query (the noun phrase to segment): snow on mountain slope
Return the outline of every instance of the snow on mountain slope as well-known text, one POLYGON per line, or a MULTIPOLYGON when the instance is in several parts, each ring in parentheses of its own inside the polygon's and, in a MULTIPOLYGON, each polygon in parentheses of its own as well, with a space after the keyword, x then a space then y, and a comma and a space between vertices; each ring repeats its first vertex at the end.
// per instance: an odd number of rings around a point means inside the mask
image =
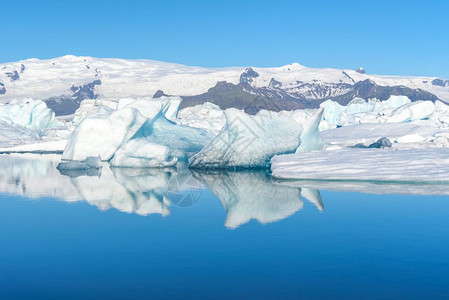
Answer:
POLYGON ((7 92, 0 96, 1 101, 25 97, 31 97, 44 99, 64 94, 73 86, 80 86, 99 79, 101 83, 97 93, 104 98, 136 97, 153 95, 157 90, 162 90, 168 94, 179 95, 193 95, 203 93, 209 88, 215 85, 217 81, 225 81, 237 83, 240 75, 244 68, 207 69, 198 67, 190 67, 178 64, 146 60, 103 59, 88 57, 79 57, 69 55, 57 58, 45 60, 31 59, 1 65, 0 80, 5 86, 7 92), (12 80, 7 74, 18 70, 19 79, 12 80))
MULTIPOLYGON (((240 67, 218 68, 205 68, 148 60, 105 59, 67 55, 62 57, 44 60, 32 59, 9 63, 0 64, 0 103, 7 103, 12 100, 30 97, 45 100, 50 107, 56 110, 57 115, 72 114, 84 99, 102 99, 130 97, 135 98, 152 96, 159 91, 172 95, 178 95, 185 98, 183 108, 211 101, 223 108, 233 107, 244 109, 255 101, 273 101, 278 108, 272 110, 288 110, 318 106, 323 101, 336 98, 339 103, 346 104, 355 97, 387 99, 391 95, 406 95, 413 101, 420 100, 441 100, 449 103, 449 81, 433 77, 389 76, 370 75, 359 71, 324 68, 309 68, 296 63, 276 68, 250 68, 240 67), (220 89, 212 89, 221 82, 227 82, 220 89)), ((253 110, 245 110, 250 113, 255 113, 261 109, 270 109, 267 105, 258 103, 253 110)))

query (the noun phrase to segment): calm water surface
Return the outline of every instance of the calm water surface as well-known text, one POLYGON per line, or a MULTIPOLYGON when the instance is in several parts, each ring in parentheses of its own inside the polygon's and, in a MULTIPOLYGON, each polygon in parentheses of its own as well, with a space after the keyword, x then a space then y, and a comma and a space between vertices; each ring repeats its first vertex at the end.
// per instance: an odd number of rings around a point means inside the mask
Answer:
POLYGON ((380 299, 447 299, 449 294, 449 187, 429 185, 319 182, 273 182, 268 174, 257 172, 223 173, 191 173, 184 168, 161 170, 128 170, 103 168, 101 172, 61 174, 56 170, 58 156, 0 156, 0 299, 26 298, 41 299, 227 298, 380 299))

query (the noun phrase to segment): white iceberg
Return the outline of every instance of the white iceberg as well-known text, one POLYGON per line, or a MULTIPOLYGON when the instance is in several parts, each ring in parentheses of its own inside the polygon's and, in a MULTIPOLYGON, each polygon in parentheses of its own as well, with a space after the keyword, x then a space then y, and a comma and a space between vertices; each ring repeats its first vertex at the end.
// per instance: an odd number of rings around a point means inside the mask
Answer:
POLYGON ((296 153, 309 152, 315 150, 322 150, 324 147, 324 143, 320 135, 319 130, 320 121, 321 121, 324 109, 320 108, 318 112, 311 118, 305 123, 304 128, 301 134, 301 145, 297 148, 296 153))
MULTIPOLYGON (((36 131, 22 126, 5 122, 0 119, 0 147, 9 147, 22 144, 23 143, 34 143, 39 140, 40 137, 36 131)), ((10 150, 8 149, 1 149, 4 150, 10 150)))
POLYGON ((420 101, 412 102, 407 96, 390 96, 389 100, 381 101, 375 99, 371 99, 367 101, 361 98, 354 98, 348 105, 343 106, 333 100, 328 100, 320 104, 320 107, 324 108, 323 120, 328 123, 330 128, 334 127, 345 126, 363 123, 375 123, 394 122, 392 123, 409 122, 415 120, 420 120, 429 118, 433 113, 435 109, 434 104, 430 101, 420 101))
POLYGON ((88 157, 99 157, 104 161, 110 160, 119 147, 125 142, 129 140, 139 129, 145 123, 146 119, 139 114, 137 110, 130 108, 125 108, 120 110, 114 111, 106 107, 100 107, 96 113, 90 115, 81 121, 72 133, 64 150, 62 160, 76 160, 80 161, 84 160, 88 157))
MULTIPOLYGON (((27 145, 33 145, 37 143, 43 143, 62 139, 67 136, 68 130, 62 126, 65 125, 55 118, 55 113, 46 106, 45 102, 39 100, 26 99, 22 100, 15 100, 7 104, 0 104, 0 148, 0 152, 24 152, 28 151, 18 146, 27 145)), ((33 149, 34 152, 39 149, 33 149)))
POLYGON ((182 102, 182 98, 178 96, 163 96, 159 98, 137 98, 139 99, 128 98, 120 99, 118 103, 117 110, 125 107, 129 107, 137 109, 143 116, 149 119, 154 118, 161 110, 165 117, 170 120, 175 120, 177 116, 178 110, 182 102))
POLYGON ((164 146, 169 149, 169 155, 172 157, 187 158, 198 152, 206 146, 212 140, 213 135, 201 129, 177 124, 167 119, 161 110, 153 119, 146 121, 136 133, 132 139, 145 139, 147 142, 164 146))
POLYGON ((73 116, 73 120, 72 120, 74 124, 78 124, 86 117, 91 114, 95 112, 100 108, 98 107, 104 106, 116 111, 118 103, 114 101, 110 101, 102 99, 85 99, 87 100, 83 100, 80 104, 80 107, 76 110, 73 116))
POLYGON ((188 157, 199 151, 214 137, 204 130, 176 124, 165 117, 166 107, 160 108, 159 106, 145 105, 154 102, 145 100, 137 100, 116 111, 104 106, 98 107, 96 112, 89 115, 82 120, 71 134, 61 159, 81 161, 92 156, 98 156, 104 161, 111 161, 112 166, 123 167, 160 167, 176 164, 176 158, 183 158, 188 157))
POLYGON ((42 100, 36 100, 29 98, 31 99, 17 100, 12 101, 8 104, 0 104, 0 121, 12 124, 18 125, 37 130, 61 126, 62 124, 55 119, 55 113, 50 109, 47 106, 42 100))
POLYGON ((419 120, 428 118, 434 113, 435 109, 435 105, 430 101, 417 101, 402 106, 393 111, 390 116, 387 120, 387 122, 392 123, 406 122, 415 120, 419 120))
POLYGON ((226 123, 226 119, 224 113, 224 111, 219 108, 221 107, 209 102, 207 102, 201 105, 198 105, 181 109, 177 115, 178 119, 177 121, 181 124, 189 126, 203 129, 210 132, 215 135, 217 135, 226 123))
MULTIPOLYGON (((227 123, 218 135, 214 138, 212 142, 203 149, 190 160, 190 168, 220 168, 224 169, 255 168, 263 168, 268 167, 271 157, 277 154, 288 153, 294 152, 301 143, 301 135, 303 131, 303 126, 295 121, 278 113, 264 110, 259 111, 256 115, 250 115, 240 110, 234 109, 227 109, 225 113, 227 123)), ((322 111, 317 114, 321 115, 322 111)), ((314 131, 310 128, 310 132, 314 131)))
POLYGON ((132 167, 136 168, 159 167, 175 166, 178 158, 170 156, 170 149, 165 146, 149 142, 143 138, 131 139, 119 148, 110 162, 111 166, 116 167, 132 167))

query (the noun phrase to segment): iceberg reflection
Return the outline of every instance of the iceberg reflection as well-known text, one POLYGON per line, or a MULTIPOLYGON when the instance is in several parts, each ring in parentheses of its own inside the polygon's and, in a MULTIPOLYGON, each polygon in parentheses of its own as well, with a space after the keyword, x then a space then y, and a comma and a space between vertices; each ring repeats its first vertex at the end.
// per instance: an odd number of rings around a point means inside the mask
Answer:
POLYGON ((101 210, 113 208, 123 212, 139 214, 139 215, 160 214, 164 216, 170 214, 170 203, 180 206, 188 206, 188 203, 195 204, 201 194, 202 186, 191 174, 187 169, 178 171, 174 168, 168 169, 138 169, 110 168, 106 164, 102 169, 88 170, 66 170, 58 171, 57 166, 60 161, 60 155, 38 155, 23 154, 19 155, 0 155, 0 193, 5 193, 19 195, 31 198, 53 197, 67 202, 80 201, 85 201, 101 210))
POLYGON ((23 196, 30 198, 49 197, 59 198, 66 201, 72 201, 83 200, 71 182, 70 177, 62 176, 56 168, 60 161, 60 155, 20 154, 10 154, 8 155, 0 155, 0 192, 5 193, 23 196))
POLYGON ((229 228, 235 228, 254 219, 263 224, 282 220, 303 208, 303 203, 301 196, 305 198, 322 210, 323 206, 321 197, 319 191, 308 189, 304 190, 297 187, 282 186, 273 184, 270 179, 270 175, 265 172, 253 172, 247 171, 237 172, 220 172, 194 172, 194 176, 206 185, 217 197, 221 202, 226 211, 226 217, 225 226, 229 228))
POLYGON ((101 175, 97 177, 83 176, 72 178, 72 183, 84 200, 102 210, 113 208, 123 212, 134 213, 141 215, 156 214, 160 214, 164 216, 170 213, 169 207, 170 203, 166 196, 168 183, 172 173, 161 170, 154 171, 149 169, 137 170, 111 169, 105 166, 102 170, 101 175))
POLYGON ((0 193, 12 194, 32 198, 52 197, 68 202, 85 201, 101 210, 113 209, 144 216, 152 214, 169 215, 172 207, 190 207, 198 202, 205 187, 216 195, 226 212, 225 227, 236 228, 254 219, 263 224, 279 221, 292 215, 303 208, 303 199, 307 200, 319 210, 325 210, 319 190, 328 190, 384 194, 449 195, 449 186, 442 184, 420 184, 406 183, 347 181, 274 180, 265 171, 215 171, 211 172, 197 171, 192 172, 185 166, 178 164, 177 168, 153 169, 149 168, 143 169, 111 168, 107 165, 88 172, 59 172, 56 168, 60 161, 60 155, 16 154, 12 155, 0 155, 0 193))
POLYGON ((421 183, 411 182, 367 181, 326 180, 289 180, 273 179, 273 182, 278 185, 302 188, 302 190, 308 189, 315 190, 325 190, 343 192, 354 192, 370 194, 391 194, 418 195, 449 195, 449 185, 446 183, 421 183))

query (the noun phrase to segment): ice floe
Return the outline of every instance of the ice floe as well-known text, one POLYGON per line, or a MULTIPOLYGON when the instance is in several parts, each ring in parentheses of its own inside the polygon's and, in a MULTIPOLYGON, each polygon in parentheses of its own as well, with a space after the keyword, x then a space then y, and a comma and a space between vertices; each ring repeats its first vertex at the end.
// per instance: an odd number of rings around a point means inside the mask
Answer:
POLYGON ((396 150, 363 149, 348 148, 332 151, 316 151, 305 153, 275 156, 271 162, 272 177, 284 179, 308 179, 331 180, 364 180, 381 181, 436 182, 449 183, 449 150, 442 148, 406 149, 396 150))

